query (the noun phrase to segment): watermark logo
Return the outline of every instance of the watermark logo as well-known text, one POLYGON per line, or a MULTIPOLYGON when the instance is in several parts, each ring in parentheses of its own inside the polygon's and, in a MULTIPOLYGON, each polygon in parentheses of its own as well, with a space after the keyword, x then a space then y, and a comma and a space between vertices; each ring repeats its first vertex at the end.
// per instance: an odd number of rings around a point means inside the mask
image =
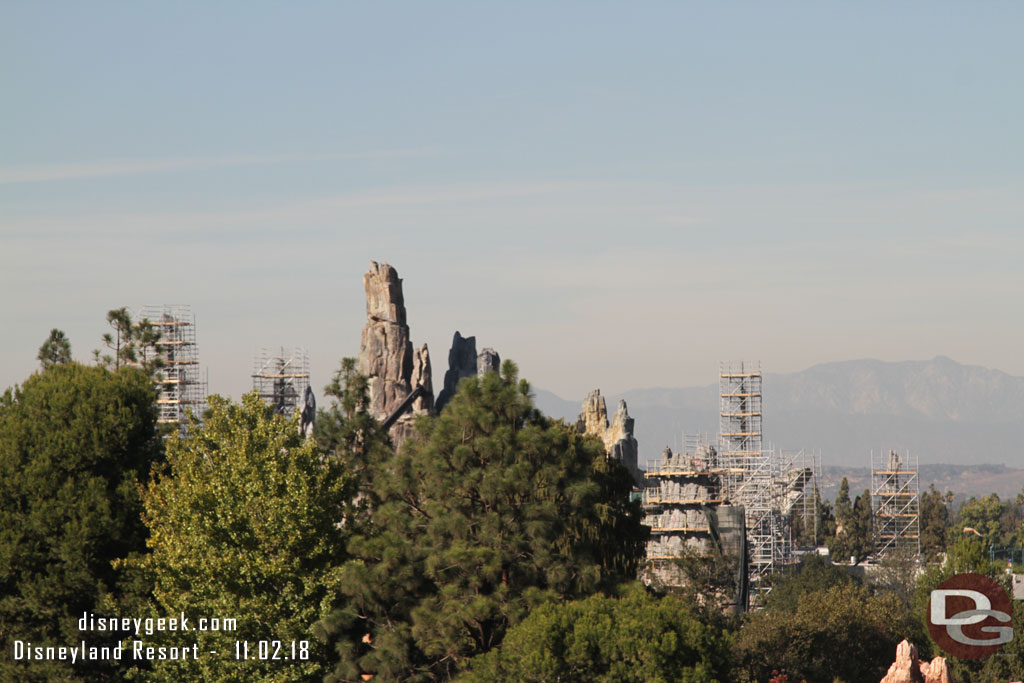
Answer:
POLYGON ((1006 592, 999 583, 988 577, 973 573, 955 575, 941 584, 930 595, 928 625, 932 638, 948 654, 961 658, 976 659, 991 655, 1003 645, 1013 639, 1011 602, 1006 592))

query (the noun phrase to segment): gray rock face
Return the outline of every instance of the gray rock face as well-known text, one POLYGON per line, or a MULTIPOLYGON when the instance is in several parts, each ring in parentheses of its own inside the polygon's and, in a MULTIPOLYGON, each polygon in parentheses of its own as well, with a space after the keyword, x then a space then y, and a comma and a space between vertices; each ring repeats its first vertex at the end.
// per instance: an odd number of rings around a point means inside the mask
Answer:
POLYGON ((393 267, 386 263, 371 262, 371 269, 363 276, 367 302, 367 323, 363 330, 361 346, 357 364, 359 372, 368 378, 371 412, 379 420, 384 420, 405 400, 417 384, 422 384, 426 391, 413 405, 412 411, 401 418, 390 430, 397 448, 411 431, 411 422, 416 413, 430 412, 433 407, 431 371, 427 346, 423 345, 414 354, 409 335, 401 280, 393 267))
POLYGON ((583 403, 583 409, 577 421, 577 428, 579 432, 598 436, 604 444, 609 457, 620 461, 629 471, 633 478, 636 486, 642 488, 644 484, 644 474, 638 467, 638 444, 633 435, 634 420, 629 415, 625 400, 620 400, 615 415, 609 425, 605 400, 598 389, 589 393, 583 403))
POLYGON ((459 381, 463 378, 477 375, 477 357, 475 337, 462 337, 459 331, 455 331, 448 357, 448 369, 445 374, 444 381, 444 387, 438 396, 435 404, 438 412, 442 410, 444 405, 455 395, 459 381))
POLYGON ((499 372, 501 363, 499 354, 493 348, 484 348, 477 357, 477 375, 482 376, 489 372, 499 372))

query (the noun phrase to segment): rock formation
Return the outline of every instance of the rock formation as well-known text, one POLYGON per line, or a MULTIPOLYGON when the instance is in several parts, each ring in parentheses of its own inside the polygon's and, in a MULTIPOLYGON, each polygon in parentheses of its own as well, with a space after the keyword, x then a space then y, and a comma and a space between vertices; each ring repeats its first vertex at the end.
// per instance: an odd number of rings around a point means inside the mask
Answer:
POLYGON ((411 432, 411 424, 415 414, 432 412, 433 396, 429 353, 425 344, 414 352, 409 336, 401 281, 396 270, 386 263, 371 262, 370 271, 364 275, 368 321, 363 330, 361 347, 358 359, 358 371, 368 377, 371 411, 374 417, 383 422, 407 397, 418 383, 426 390, 413 404, 412 409, 398 420, 390 430, 397 447, 411 432))
POLYGON ((448 401, 455 395, 460 381, 465 377, 481 376, 490 371, 498 371, 500 367, 500 356, 493 348, 486 348, 477 355, 475 336, 463 337, 457 330, 453 337, 452 345, 449 352, 449 367, 445 374, 443 390, 439 393, 435 405, 436 409, 439 413, 448 401))
POLYGON ((609 426, 605 400, 599 389, 590 392, 584 401, 582 411, 577 422, 577 428, 579 432, 598 436, 604 443, 608 456, 620 461, 629 470, 637 487, 643 487, 644 477, 638 466, 638 444, 633 435, 634 420, 629 416, 625 401, 620 400, 615 414, 609 426))
POLYGON ((919 662, 917 648, 907 640, 903 640, 897 647, 896 659, 880 683, 952 683, 948 665, 944 657, 936 657, 930 662, 919 662))
POLYGON ((493 349, 488 347, 483 349, 477 356, 477 375, 482 376, 489 372, 499 372, 501 363, 499 354, 493 349))

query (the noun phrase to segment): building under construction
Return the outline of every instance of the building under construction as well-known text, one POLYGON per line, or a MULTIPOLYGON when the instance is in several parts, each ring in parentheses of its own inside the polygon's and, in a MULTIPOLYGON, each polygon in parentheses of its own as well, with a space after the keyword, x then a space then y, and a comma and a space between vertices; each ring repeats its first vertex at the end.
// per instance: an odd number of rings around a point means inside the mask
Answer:
POLYGON ((814 474, 805 456, 785 458, 764 446, 762 436, 762 375, 759 363, 724 364, 720 366, 720 429, 717 467, 723 470, 721 496, 727 503, 743 506, 745 513, 748 577, 752 601, 757 602, 758 596, 769 589, 767 577, 780 571, 792 561, 792 544, 790 528, 790 515, 805 499, 805 492, 814 474))
POLYGON ((871 453, 872 482, 871 493, 873 519, 874 557, 880 559, 896 554, 918 555, 920 551, 920 514, 918 464, 917 458, 909 455, 899 455, 894 449, 887 452, 871 453))
POLYGON ((184 305, 145 306, 140 317, 160 332, 160 337, 155 345, 162 363, 157 377, 158 395, 158 422, 165 424, 177 424, 182 435, 186 434, 189 412, 200 418, 205 408, 206 392, 206 381, 200 375, 198 347, 196 341, 195 319, 189 307, 184 305))
POLYGON ((308 351, 298 347, 290 349, 281 347, 277 349, 262 349, 254 359, 253 387, 263 401, 274 407, 279 414, 289 417, 297 410, 303 407, 306 390, 310 385, 310 365, 308 351))
MULTIPOLYGON (((685 439, 682 453, 674 453, 666 447, 660 459, 648 462, 645 487, 642 494, 646 525, 652 528, 646 551, 648 578, 669 585, 676 585, 685 580, 679 573, 678 558, 708 558, 719 556, 738 558, 742 567, 745 550, 745 531, 742 507, 727 505, 723 495, 723 481, 728 473, 718 466, 717 450, 698 437, 685 439)), ((745 607, 747 583, 745 573, 737 577, 735 604, 739 608, 745 607)))

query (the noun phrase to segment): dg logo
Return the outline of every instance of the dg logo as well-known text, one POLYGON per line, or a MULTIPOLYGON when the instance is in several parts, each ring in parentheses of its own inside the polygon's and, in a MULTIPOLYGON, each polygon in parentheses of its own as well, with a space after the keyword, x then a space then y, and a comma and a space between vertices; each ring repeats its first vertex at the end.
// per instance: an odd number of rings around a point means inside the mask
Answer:
POLYGON ((928 625, 931 636, 942 649, 949 654, 961 658, 975 659, 989 656, 1013 638, 1011 602, 1006 592, 999 583, 988 577, 973 573, 957 574, 940 584, 937 589, 932 591, 930 596, 928 625))

